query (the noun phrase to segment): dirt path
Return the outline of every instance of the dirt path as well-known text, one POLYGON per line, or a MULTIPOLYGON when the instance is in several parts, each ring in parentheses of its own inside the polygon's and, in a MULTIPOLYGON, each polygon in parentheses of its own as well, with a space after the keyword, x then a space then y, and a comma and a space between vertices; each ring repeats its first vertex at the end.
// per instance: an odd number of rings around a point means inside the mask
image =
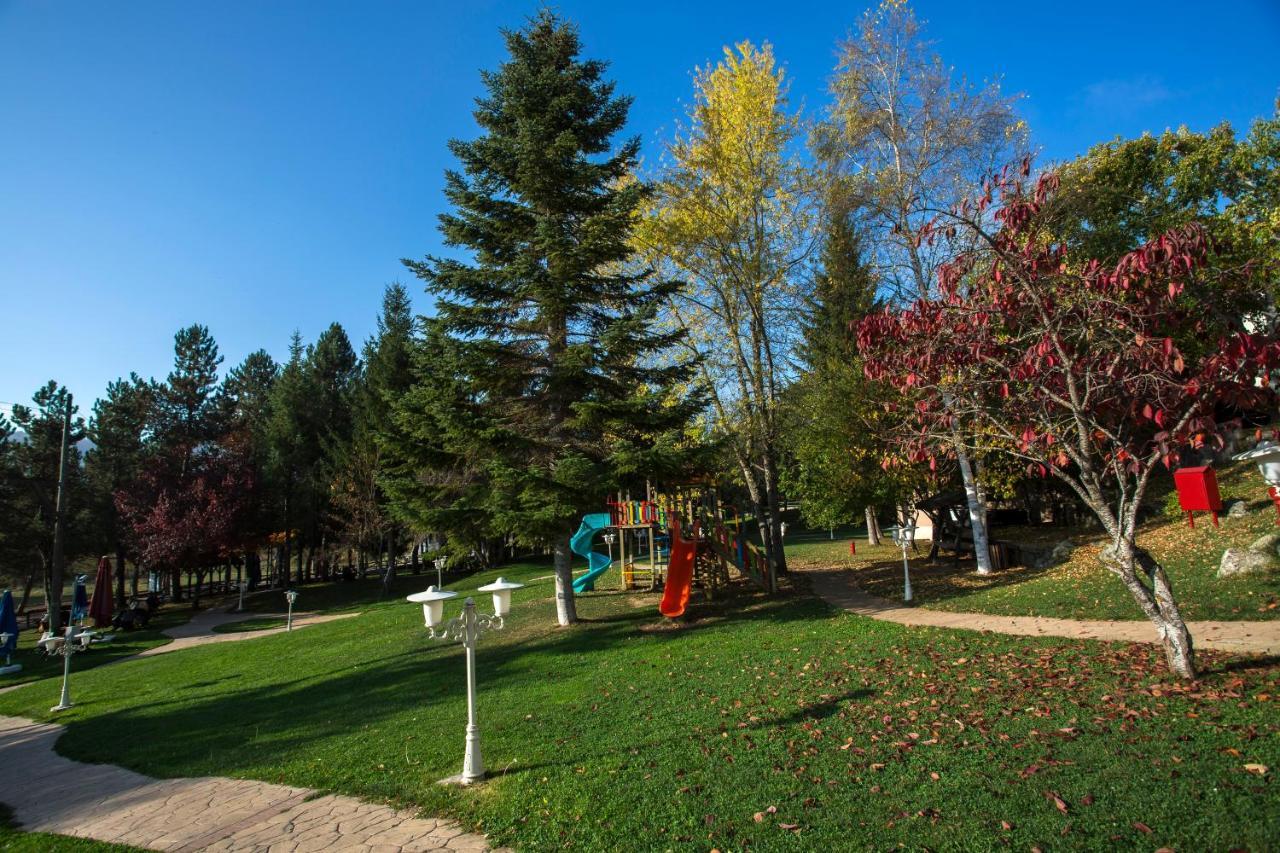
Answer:
POLYGON ((0 715, 0 763, 11 783, 0 789, 0 800, 10 808, 23 830, 56 833, 167 851, 359 851, 481 851, 489 849, 485 837, 466 832, 450 821, 418 818, 411 812, 296 787, 221 777, 155 779, 116 766, 82 764, 57 755, 53 747, 63 727, 0 715))
MULTIPOLYGON (((923 626, 984 631, 1023 636, 1049 636, 1094 640, 1157 643, 1158 637, 1154 625, 1148 621, 1078 620, 1030 616, 1008 616, 937 611, 919 607, 909 607, 865 593, 855 585, 853 573, 846 569, 800 569, 811 580, 813 591, 832 605, 853 613, 909 626, 923 626)), ((1202 621, 1187 623, 1197 647, 1222 650, 1230 652, 1275 655, 1280 654, 1280 621, 1202 621)))

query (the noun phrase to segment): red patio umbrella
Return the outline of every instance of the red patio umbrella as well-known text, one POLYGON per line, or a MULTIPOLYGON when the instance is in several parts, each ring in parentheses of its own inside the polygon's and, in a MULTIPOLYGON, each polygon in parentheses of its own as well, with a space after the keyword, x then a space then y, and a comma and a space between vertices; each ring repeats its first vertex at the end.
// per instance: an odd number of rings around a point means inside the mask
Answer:
POLYGON ((103 628, 110 626, 113 613, 112 588, 112 576, 111 563, 107 556, 103 556, 97 566, 93 592, 89 607, 89 615, 93 620, 95 628, 103 628))

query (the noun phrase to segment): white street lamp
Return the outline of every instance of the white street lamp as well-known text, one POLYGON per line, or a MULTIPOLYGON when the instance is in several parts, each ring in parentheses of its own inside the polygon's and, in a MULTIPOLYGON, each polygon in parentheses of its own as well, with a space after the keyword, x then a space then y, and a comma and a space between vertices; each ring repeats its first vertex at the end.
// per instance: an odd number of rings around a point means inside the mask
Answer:
POLYGON ((892 528, 892 535, 895 541, 902 549, 904 573, 904 583, 903 602, 910 602, 914 599, 910 580, 908 550, 914 538, 915 526, 914 518, 908 525, 892 528))
POLYGON ((85 631, 74 625, 68 625, 63 636, 56 636, 48 632, 37 642, 37 646, 50 656, 62 655, 64 659, 64 670, 60 703, 49 710, 52 712, 65 710, 73 706, 69 692, 69 677, 71 656, 76 653, 88 649, 96 634, 90 631, 85 631))
POLYGON ((298 591, 291 589, 284 593, 288 603, 286 631, 292 631, 292 616, 294 604, 298 597, 298 591))
POLYGON ((477 613, 474 598, 469 597, 465 600, 462 615, 449 620, 440 629, 444 601, 455 596, 455 592, 429 587, 427 591, 407 596, 408 601, 422 604, 426 626, 431 639, 462 641, 466 656, 467 698, 468 723, 466 727, 463 769, 459 775, 445 779, 441 783, 466 785, 483 780, 486 774, 481 749, 479 731, 476 719, 476 693, 475 656, 477 640, 484 631, 504 629, 504 616, 509 613, 511 592, 525 585, 500 578, 496 582, 480 587, 478 591, 492 593, 496 613, 492 616, 477 613))
POLYGON ((436 589, 443 588, 442 573, 447 564, 447 557, 441 556, 436 558, 433 562, 437 572, 437 582, 436 589))
POLYGON ((495 616, 504 617, 510 612, 511 596, 512 590, 524 587, 521 583, 507 581, 504 577, 499 577, 496 581, 487 585, 478 587, 477 592, 492 592, 495 616))
POLYGON ((602 537, 607 545, 609 558, 609 562, 613 563, 612 552, 612 547, 616 539, 616 534, 609 532, 602 537))
POLYGON ((434 584, 424 592, 413 594, 407 597, 408 601, 422 604, 425 628, 431 629, 431 636, 435 638, 434 628, 441 623, 443 612, 443 602, 458 595, 455 591, 439 590, 434 584))
POLYGON ((237 608, 237 612, 243 612, 244 608, 244 596, 248 586, 248 580, 242 580, 239 584, 239 600, 237 608))

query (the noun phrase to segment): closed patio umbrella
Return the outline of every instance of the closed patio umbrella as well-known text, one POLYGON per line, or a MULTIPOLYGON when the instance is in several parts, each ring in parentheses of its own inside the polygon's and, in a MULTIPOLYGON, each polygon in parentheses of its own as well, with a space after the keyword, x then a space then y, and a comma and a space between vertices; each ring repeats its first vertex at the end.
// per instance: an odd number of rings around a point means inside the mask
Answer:
POLYGON ((71 612, 71 623, 77 623, 84 619, 88 612, 88 598, 85 585, 85 575, 76 575, 73 590, 73 600, 71 612))
POLYGON ((4 658, 6 667, 8 665, 12 654, 16 649, 19 630, 12 594, 7 588, 0 597, 0 634, 8 635, 5 642, 0 645, 0 653, 4 658))
POLYGON ((94 589, 88 610, 89 616, 93 619, 94 627, 103 628, 110 626, 113 614, 112 573, 110 561, 107 556, 103 556, 97 566, 94 589))

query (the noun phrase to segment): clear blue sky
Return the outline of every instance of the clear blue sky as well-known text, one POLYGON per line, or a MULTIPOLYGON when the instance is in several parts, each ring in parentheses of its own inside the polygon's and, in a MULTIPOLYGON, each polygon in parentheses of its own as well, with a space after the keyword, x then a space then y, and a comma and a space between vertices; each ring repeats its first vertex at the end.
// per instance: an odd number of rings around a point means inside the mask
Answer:
MULTIPOLYGON (((478 69, 493 67, 503 57, 498 28, 518 25, 541 4, 534 2, 321 2, 0 0, 0 402, 24 401, 49 377, 67 384, 86 409, 108 381, 131 371, 162 378, 170 368, 173 332, 192 321, 209 325, 231 366, 258 346, 282 357, 293 328, 310 341, 333 319, 343 323, 357 345, 371 332, 383 285, 402 279, 424 312, 429 300, 398 262, 439 250, 435 224, 448 137, 472 135, 471 100, 479 93, 478 69)), ((1027 95, 1022 109, 1044 158, 1071 158, 1099 140, 1186 125, 1200 130, 1227 119, 1238 127, 1270 111, 1280 85, 1280 1, 1047 3, 920 0, 915 5, 944 59, 972 79, 1002 77, 1006 89, 1027 95)), ((746 38, 771 41, 793 77, 793 95, 820 110, 837 43, 865 8, 865 3, 685 2, 561 3, 555 7, 580 24, 588 55, 610 60, 621 91, 635 96, 632 125, 651 157, 690 97, 692 68, 718 58, 722 45, 746 38)))

